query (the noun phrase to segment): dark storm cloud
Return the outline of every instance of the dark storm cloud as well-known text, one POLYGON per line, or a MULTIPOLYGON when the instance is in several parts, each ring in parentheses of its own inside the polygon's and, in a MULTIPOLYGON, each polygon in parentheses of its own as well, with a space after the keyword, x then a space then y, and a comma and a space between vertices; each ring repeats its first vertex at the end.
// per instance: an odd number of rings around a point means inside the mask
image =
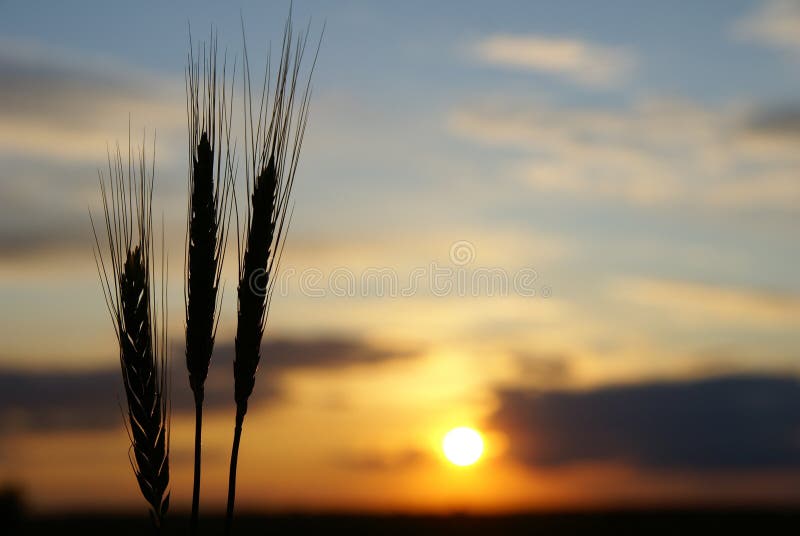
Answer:
POLYGON ((800 383, 796 378, 775 376, 739 375, 699 380, 605 387, 584 391, 538 391, 511 389, 498 391, 500 405, 489 421, 492 426, 508 434, 511 456, 532 467, 558 466, 578 462, 620 462, 646 468, 702 470, 733 469, 755 469, 800 466, 800 383))
MULTIPOLYGON (((87 372, 27 372, 0 370, 0 435, 26 430, 88 429, 119 426, 121 422, 120 402, 124 407, 124 402, 119 371, 115 367, 107 370, 87 372)), ((391 359, 409 357, 413 353, 387 351, 354 339, 332 338, 313 339, 279 339, 266 343, 263 348, 262 366, 253 396, 253 404, 262 404, 280 399, 283 394, 281 380, 286 373, 302 370, 329 370, 360 365, 375 365, 391 359)), ((211 410, 232 407, 232 367, 233 345, 224 343, 215 354, 206 385, 206 407, 211 410)), ((193 404, 184 369, 184 355, 175 354, 172 366, 172 403, 174 412, 187 414, 193 411, 193 404)))

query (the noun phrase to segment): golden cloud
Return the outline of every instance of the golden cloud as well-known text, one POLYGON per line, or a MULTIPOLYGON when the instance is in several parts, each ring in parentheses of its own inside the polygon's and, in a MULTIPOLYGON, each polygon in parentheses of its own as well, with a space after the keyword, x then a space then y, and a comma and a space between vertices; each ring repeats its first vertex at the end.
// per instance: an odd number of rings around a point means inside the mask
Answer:
POLYGON ((611 290, 618 297, 635 304, 662 309, 688 321, 705 320, 784 327, 798 325, 800 321, 800 297, 792 294, 712 285, 681 281, 639 278, 621 279, 611 285, 611 290))

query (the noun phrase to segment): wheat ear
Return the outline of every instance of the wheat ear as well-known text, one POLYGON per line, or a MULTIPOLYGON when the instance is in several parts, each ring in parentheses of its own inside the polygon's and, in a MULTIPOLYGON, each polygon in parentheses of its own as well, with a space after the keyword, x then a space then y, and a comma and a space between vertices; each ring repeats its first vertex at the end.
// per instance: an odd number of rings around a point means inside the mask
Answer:
POLYGON ((157 296, 153 282, 152 196, 154 167, 147 171, 145 149, 141 149, 137 165, 132 162, 129 143, 127 167, 118 148, 114 157, 109 156, 108 177, 100 172, 100 186, 104 212, 105 248, 101 247, 101 242, 93 219, 92 224, 95 240, 95 256, 107 306, 112 318, 119 346, 119 357, 127 405, 127 428, 131 442, 130 459, 140 490, 149 505, 155 533, 159 533, 169 505, 169 400, 167 379, 166 292, 165 264, 162 237, 161 294, 162 311, 157 308, 157 296))
POLYGON ((190 533, 196 535, 198 526, 201 468, 202 420, 205 383, 212 356, 218 319, 219 283, 224 257, 230 210, 231 187, 233 179, 232 152, 230 145, 230 110, 227 106, 226 69, 228 62, 224 59, 221 74, 217 70, 217 40, 212 32, 208 47, 204 44, 198 51, 199 59, 195 59, 190 38, 186 84, 190 158, 189 175, 189 199, 185 266, 186 342, 186 363, 190 386, 194 397, 196 418, 195 427, 193 494, 190 533))
POLYGON ((234 373, 236 410, 234 436, 230 465, 228 499, 226 515, 226 534, 230 534, 234 509, 238 453, 243 424, 261 355, 261 345, 285 233, 291 192, 307 121, 312 67, 302 94, 297 98, 301 64, 308 38, 308 30, 302 33, 294 40, 290 14, 285 27, 279 66, 270 101, 269 92, 269 63, 265 70, 260 102, 254 115, 249 63, 245 44, 244 94, 245 120, 246 172, 249 201, 242 234, 237 243, 239 247, 238 319, 235 343, 234 373))

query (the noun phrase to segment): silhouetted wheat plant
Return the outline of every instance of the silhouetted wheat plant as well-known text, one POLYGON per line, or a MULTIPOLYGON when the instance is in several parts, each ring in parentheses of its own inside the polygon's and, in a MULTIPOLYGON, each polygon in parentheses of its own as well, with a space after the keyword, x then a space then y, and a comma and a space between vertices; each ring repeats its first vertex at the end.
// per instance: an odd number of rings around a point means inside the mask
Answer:
POLYGON ((210 365, 218 320, 219 288, 220 275, 224 258, 230 210, 231 189, 234 173, 230 143, 230 109, 226 108, 229 95, 226 85, 226 59, 219 74, 217 68, 217 42, 212 32, 209 44, 198 49, 199 59, 194 59, 191 41, 186 76, 187 108, 190 152, 188 226, 185 266, 186 340, 186 361, 190 386, 194 396, 196 419, 194 453, 194 474, 192 508, 190 528, 192 534, 196 534, 198 525, 201 467, 202 419, 205 383, 210 365))
POLYGON ((302 95, 297 96, 301 65, 307 43, 308 31, 303 32, 294 40, 290 14, 285 27, 278 71, 270 99, 270 66, 266 66, 260 101, 254 114, 249 64, 246 43, 244 47, 245 138, 247 191, 249 199, 244 225, 237 241, 239 257, 238 310, 234 368, 236 415, 229 476, 229 485, 226 518, 226 534, 230 534, 234 510, 238 454, 243 424, 261 355, 261 344, 288 221, 289 202, 308 116, 312 65, 302 95))
POLYGON ((109 155, 107 177, 100 171, 100 186, 105 220, 99 234, 92 218, 96 250, 95 257, 102 287, 119 345, 119 356, 127 405, 127 428, 131 442, 130 459, 141 493, 149 504, 154 530, 158 535, 169 503, 169 401, 167 379, 166 293, 165 262, 162 247, 160 312, 153 277, 152 197, 154 174, 154 167, 148 172, 144 147, 140 150, 137 164, 132 161, 129 142, 127 163, 124 162, 118 147, 114 156, 109 155), (100 236, 104 234, 106 240, 102 246, 100 236))

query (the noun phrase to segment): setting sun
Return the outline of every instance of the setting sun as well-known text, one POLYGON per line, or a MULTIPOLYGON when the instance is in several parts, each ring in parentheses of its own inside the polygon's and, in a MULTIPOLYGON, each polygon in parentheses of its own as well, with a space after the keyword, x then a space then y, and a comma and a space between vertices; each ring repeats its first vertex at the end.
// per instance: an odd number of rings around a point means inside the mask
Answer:
POLYGON ((484 444, 483 439, 480 433, 472 428, 464 427, 459 427, 449 431, 444 437, 442 445, 443 451, 447 459, 452 463, 459 466, 468 466, 473 464, 478 461, 482 454, 484 449, 484 444))

